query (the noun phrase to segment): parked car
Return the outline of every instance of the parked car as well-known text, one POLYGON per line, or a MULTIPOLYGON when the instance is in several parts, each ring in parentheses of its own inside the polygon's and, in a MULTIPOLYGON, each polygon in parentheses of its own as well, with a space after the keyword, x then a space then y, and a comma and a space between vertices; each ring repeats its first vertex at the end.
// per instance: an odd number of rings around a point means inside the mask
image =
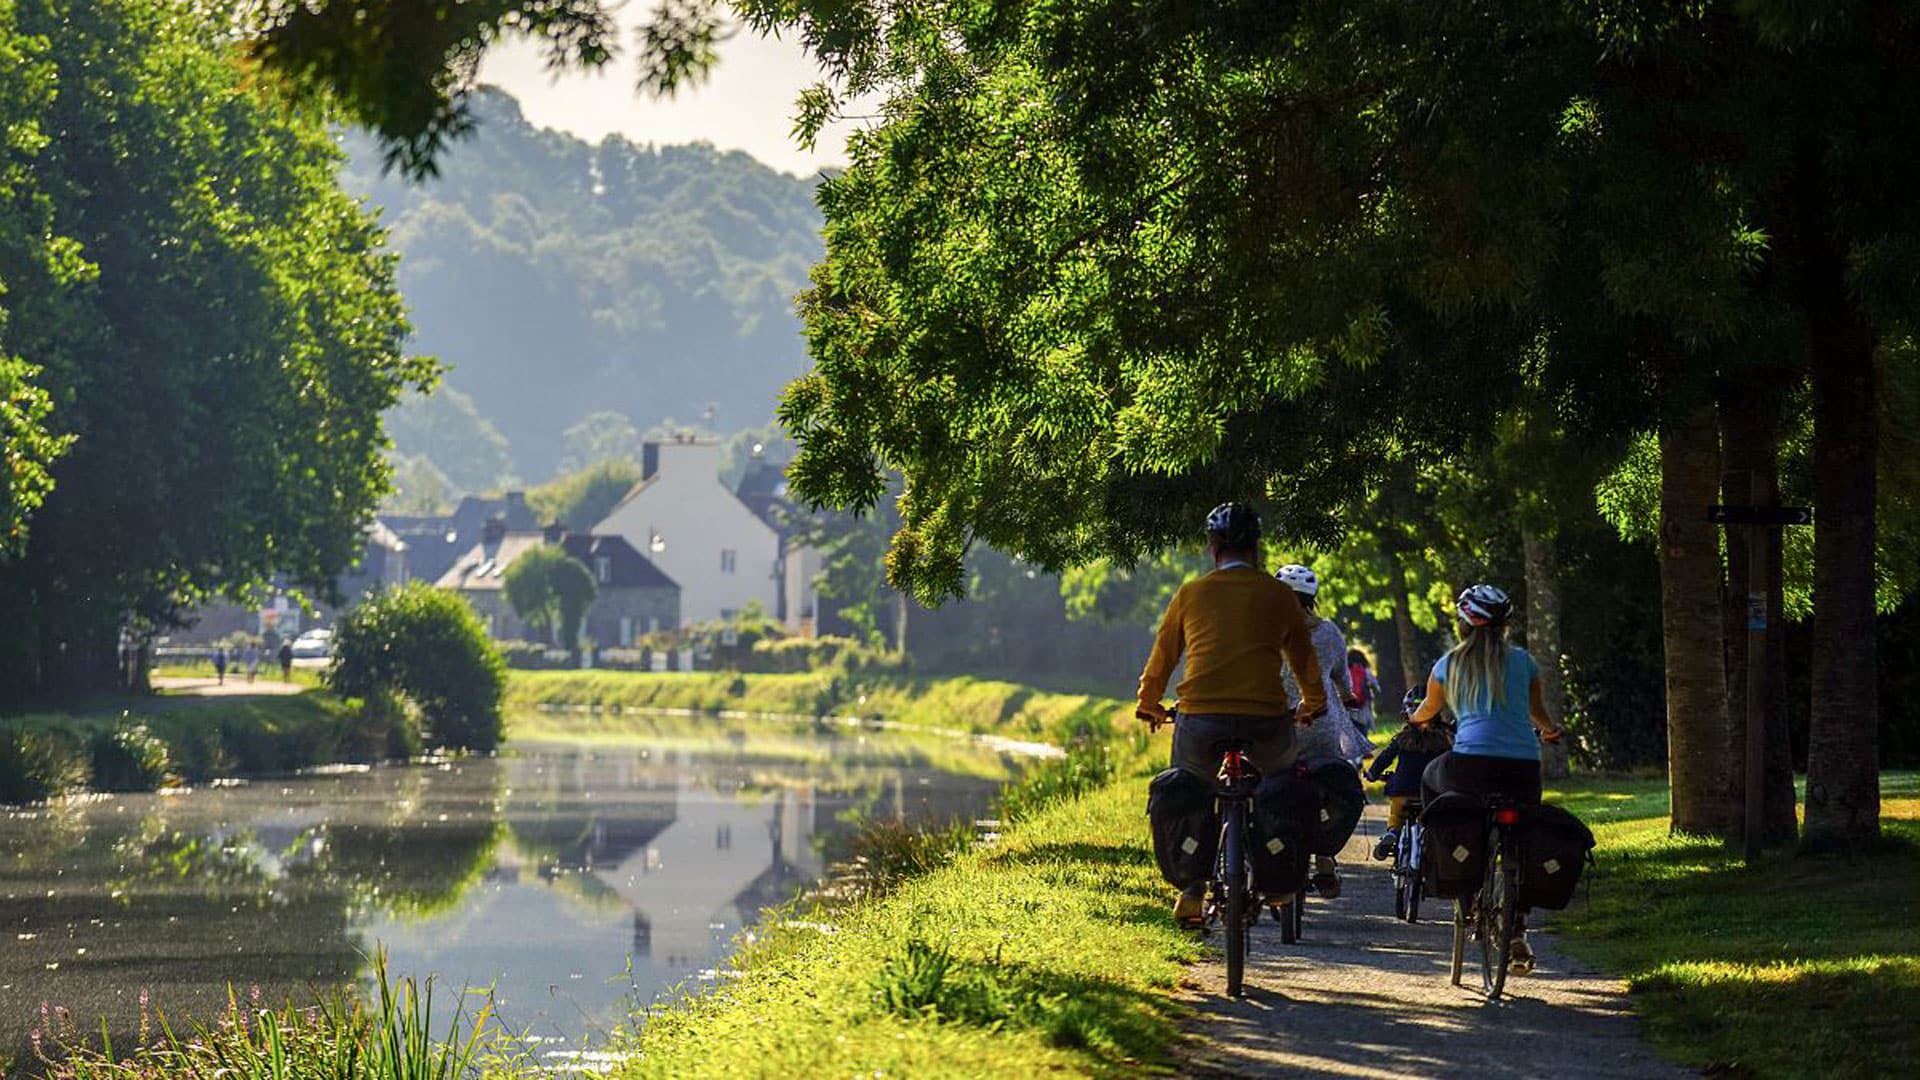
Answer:
POLYGON ((292 644, 293 656, 297 659, 325 658, 331 656, 333 631, 325 628, 309 630, 299 635, 292 644))

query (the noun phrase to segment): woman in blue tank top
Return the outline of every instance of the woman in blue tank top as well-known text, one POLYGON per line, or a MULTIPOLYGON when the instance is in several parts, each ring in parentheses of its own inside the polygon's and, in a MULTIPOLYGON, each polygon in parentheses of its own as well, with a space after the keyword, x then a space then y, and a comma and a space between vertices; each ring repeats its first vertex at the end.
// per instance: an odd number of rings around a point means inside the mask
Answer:
MULTIPOLYGON (((1423 796, 1429 806, 1444 792, 1460 792, 1481 797, 1499 793, 1522 805, 1538 805, 1542 795, 1538 740, 1558 741, 1565 733, 1546 710, 1537 664, 1527 651, 1507 643, 1507 627, 1512 611, 1511 599, 1500 589, 1483 583, 1463 591, 1457 600, 1461 642, 1436 663, 1429 679, 1426 699, 1408 722, 1425 726, 1450 704, 1459 722, 1453 749, 1430 762, 1422 777, 1423 796)), ((1521 912, 1513 945, 1511 972, 1524 975, 1532 970, 1533 955, 1525 937, 1525 912, 1521 912)))

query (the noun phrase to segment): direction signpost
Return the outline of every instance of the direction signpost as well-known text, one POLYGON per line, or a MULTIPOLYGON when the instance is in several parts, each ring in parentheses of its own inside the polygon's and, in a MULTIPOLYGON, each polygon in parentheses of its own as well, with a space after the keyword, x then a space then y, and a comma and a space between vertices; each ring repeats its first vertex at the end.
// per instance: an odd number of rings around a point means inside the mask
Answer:
POLYGON ((1765 542, 1767 530, 1812 524, 1811 508, 1762 505, 1767 498, 1760 475, 1754 474, 1750 482, 1752 504, 1709 506, 1709 520, 1718 525, 1744 527, 1749 575, 1747 630, 1746 726, 1743 849, 1744 861, 1750 866, 1756 862, 1760 850, 1764 824, 1766 663, 1765 641, 1769 618, 1768 591, 1770 546, 1765 542))

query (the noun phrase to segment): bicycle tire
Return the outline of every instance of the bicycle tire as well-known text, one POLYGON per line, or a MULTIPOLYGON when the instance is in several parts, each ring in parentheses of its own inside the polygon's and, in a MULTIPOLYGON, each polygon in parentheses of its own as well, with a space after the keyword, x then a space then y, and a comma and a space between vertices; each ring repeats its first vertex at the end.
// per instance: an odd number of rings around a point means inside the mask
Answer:
POLYGON ((1417 924, 1419 919, 1419 910, 1423 889, 1421 880, 1417 874, 1410 877, 1408 885, 1408 896, 1406 904, 1405 921, 1410 924, 1417 924))
POLYGON ((1490 842, 1488 869, 1480 909, 1483 992, 1489 1001, 1497 1001, 1502 996, 1510 962, 1515 910, 1515 869, 1510 858, 1500 848, 1500 838, 1497 833, 1490 842))
POLYGON ((1404 874, 1396 870, 1394 876, 1395 880, 1394 897, 1394 918, 1403 920, 1407 918, 1407 912, 1409 892, 1408 882, 1404 874))
POLYGON ((1469 907, 1472 898, 1462 897, 1455 900, 1454 926, 1451 953, 1451 969, 1450 976, 1451 984, 1457 987, 1462 985, 1463 977, 1465 947, 1469 926, 1469 907))
POLYGON ((1239 997, 1244 994, 1244 971, 1249 933, 1247 915, 1250 898, 1245 846, 1246 824, 1246 802, 1235 800, 1228 804, 1223 842, 1223 859, 1225 866, 1223 886, 1225 893, 1223 924, 1227 935, 1227 991, 1230 996, 1239 997))

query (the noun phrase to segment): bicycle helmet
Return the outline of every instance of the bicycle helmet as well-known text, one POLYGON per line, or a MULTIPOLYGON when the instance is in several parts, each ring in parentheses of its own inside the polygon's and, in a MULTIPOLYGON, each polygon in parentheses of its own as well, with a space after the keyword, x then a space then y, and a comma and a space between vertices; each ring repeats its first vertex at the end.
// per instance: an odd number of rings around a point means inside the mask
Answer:
POLYGON ((1424 686, 1417 686, 1406 691, 1402 700, 1403 713, 1410 715, 1417 711, 1424 702, 1426 695, 1426 690, 1424 686))
POLYGON ((1495 586, 1487 584, 1476 584, 1461 592, 1457 600, 1458 617, 1470 626, 1504 626, 1512 614, 1512 602, 1507 593, 1495 586))
POLYGON ((1257 547, 1261 537, 1261 521, 1256 511, 1246 505, 1228 501, 1217 506, 1207 516, 1205 530, 1209 539, 1227 548, 1248 549, 1257 547))
POLYGON ((1286 564, 1275 573, 1276 578, 1295 592, 1310 597, 1317 595, 1319 584, 1317 576, 1310 568, 1299 564, 1286 564))

